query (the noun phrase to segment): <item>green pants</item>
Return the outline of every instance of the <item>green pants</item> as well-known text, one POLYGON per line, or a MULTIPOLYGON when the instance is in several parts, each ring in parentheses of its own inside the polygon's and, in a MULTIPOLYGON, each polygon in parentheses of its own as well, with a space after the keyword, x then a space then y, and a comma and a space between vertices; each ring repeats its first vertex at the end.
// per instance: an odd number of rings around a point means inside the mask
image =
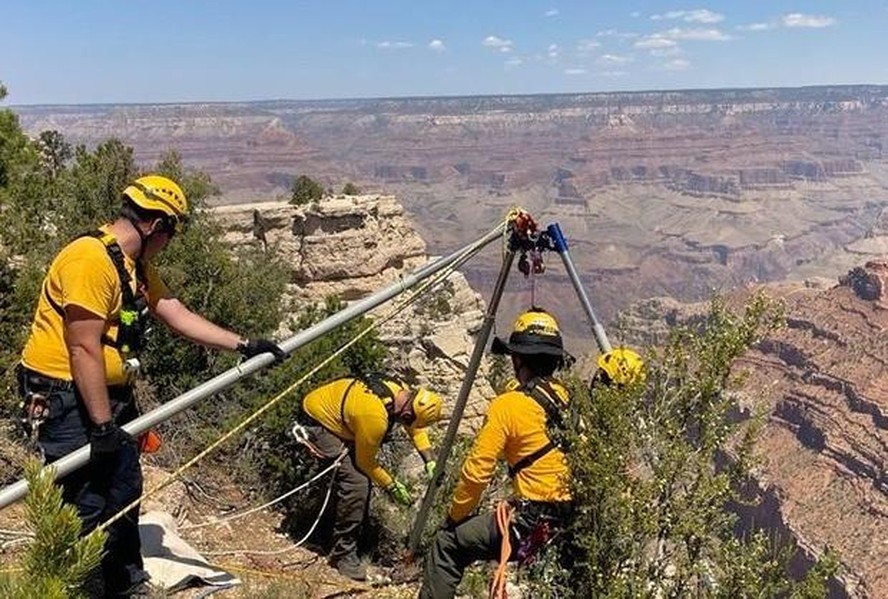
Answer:
POLYGON ((495 521, 495 514, 491 512, 473 517, 454 527, 440 530, 429 553, 426 557, 422 586, 419 595, 420 599, 452 599, 466 568, 475 561, 497 559, 500 553, 502 538, 495 521))

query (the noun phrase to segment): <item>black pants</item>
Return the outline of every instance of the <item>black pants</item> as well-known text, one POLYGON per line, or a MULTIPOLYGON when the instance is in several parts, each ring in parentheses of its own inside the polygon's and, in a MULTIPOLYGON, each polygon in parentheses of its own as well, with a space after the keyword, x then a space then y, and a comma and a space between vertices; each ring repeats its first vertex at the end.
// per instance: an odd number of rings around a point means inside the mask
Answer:
MULTIPOLYGON (((140 497, 144 488, 138 448, 134 442, 126 445, 111 458, 98 464, 92 462, 60 479, 64 501, 75 506, 82 521, 82 535, 88 534, 100 524, 140 497)), ((48 465, 89 442, 90 422, 82 401, 72 384, 45 378, 22 369, 19 373, 19 390, 25 399, 29 393, 37 393, 45 397, 49 410, 48 418, 39 427, 38 441, 48 465)), ((144 571, 138 525, 138 507, 134 507, 107 529, 108 536, 102 566, 105 596, 113 597, 149 577, 144 571)), ((130 387, 109 388, 116 423, 123 424, 136 415, 130 387)))
MULTIPOLYGON (((425 560, 422 586, 419 595, 420 599, 452 599, 467 567, 477 561, 486 561, 499 559, 503 537, 497 525, 495 512, 488 512, 470 518, 453 527, 440 530, 425 560)), ((546 518, 553 528, 562 527, 570 512, 570 505, 530 502, 522 502, 517 505, 510 529, 512 552, 508 561, 516 561, 521 551, 521 539, 526 539, 541 518, 546 518)))
POLYGON ((356 467, 354 443, 345 442, 317 423, 307 426, 315 444, 328 463, 333 461, 347 448, 348 454, 335 472, 335 502, 334 513, 335 517, 332 534, 333 545, 329 556, 332 564, 350 554, 357 555, 358 542, 368 518, 371 486, 369 478, 356 467))

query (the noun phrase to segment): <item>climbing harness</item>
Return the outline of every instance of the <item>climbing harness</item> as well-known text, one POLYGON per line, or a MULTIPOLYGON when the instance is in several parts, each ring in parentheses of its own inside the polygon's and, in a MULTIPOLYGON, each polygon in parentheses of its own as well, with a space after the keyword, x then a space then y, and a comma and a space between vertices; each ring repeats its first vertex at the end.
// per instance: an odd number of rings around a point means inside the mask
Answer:
POLYGON ((50 410, 48 400, 48 393, 33 387, 33 376, 27 371, 21 363, 14 367, 19 388, 19 395, 22 399, 18 406, 18 423, 28 440, 28 445, 32 448, 40 451, 38 440, 40 426, 50 417, 50 410))
POLYGON ((506 599, 505 585, 508 562, 513 553, 512 536, 518 542, 514 549, 515 559, 519 568, 532 564, 543 549, 555 539, 562 529, 565 513, 570 510, 570 504, 560 506, 523 500, 501 501, 496 504, 494 513, 497 529, 501 537, 500 559, 491 582, 488 599, 506 599))
MULTIPOLYGON (((136 261, 135 293, 132 279, 126 268, 124 254, 116 239, 111 235, 101 230, 96 230, 77 236, 94 238, 102 243, 118 275, 121 294, 121 306, 117 322, 118 328, 116 338, 112 339, 108 336, 103 334, 101 339, 103 344, 116 348, 120 351, 124 359, 124 369, 130 375, 136 374, 141 366, 138 356, 139 351, 143 348, 150 331, 148 313, 148 304, 145 296, 147 292, 147 278, 142 261, 136 261)), ((42 292, 48 304, 61 318, 65 318, 64 308, 54 299, 44 281, 42 292)))

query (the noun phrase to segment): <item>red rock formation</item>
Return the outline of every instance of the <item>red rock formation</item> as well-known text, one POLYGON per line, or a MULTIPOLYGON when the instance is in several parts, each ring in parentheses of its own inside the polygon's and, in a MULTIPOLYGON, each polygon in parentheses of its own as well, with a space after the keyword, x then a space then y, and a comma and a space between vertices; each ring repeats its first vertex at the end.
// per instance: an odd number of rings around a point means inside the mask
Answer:
POLYGON ((749 366, 748 400, 771 411, 759 445, 762 464, 758 476, 760 483, 778 498, 781 517, 802 547, 817 553, 827 546, 837 550, 846 569, 845 582, 849 597, 888 597, 888 396, 888 313, 885 302, 885 278, 888 274, 888 262, 870 262, 841 278, 840 285, 826 290, 784 288, 780 291, 787 303, 787 327, 772 336, 744 360, 742 366, 749 366))

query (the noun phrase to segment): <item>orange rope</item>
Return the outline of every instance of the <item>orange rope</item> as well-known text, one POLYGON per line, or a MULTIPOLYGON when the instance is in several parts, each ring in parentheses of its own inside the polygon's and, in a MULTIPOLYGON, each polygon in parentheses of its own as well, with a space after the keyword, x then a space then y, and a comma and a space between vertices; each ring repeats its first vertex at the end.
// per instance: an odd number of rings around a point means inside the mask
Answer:
POLYGON ((496 504, 495 513, 497 526, 502 537, 500 560, 490 586, 489 599, 507 599, 505 587, 506 583, 506 576, 508 561, 511 554, 510 532, 509 527, 514 512, 514 508, 505 501, 501 501, 496 504))

